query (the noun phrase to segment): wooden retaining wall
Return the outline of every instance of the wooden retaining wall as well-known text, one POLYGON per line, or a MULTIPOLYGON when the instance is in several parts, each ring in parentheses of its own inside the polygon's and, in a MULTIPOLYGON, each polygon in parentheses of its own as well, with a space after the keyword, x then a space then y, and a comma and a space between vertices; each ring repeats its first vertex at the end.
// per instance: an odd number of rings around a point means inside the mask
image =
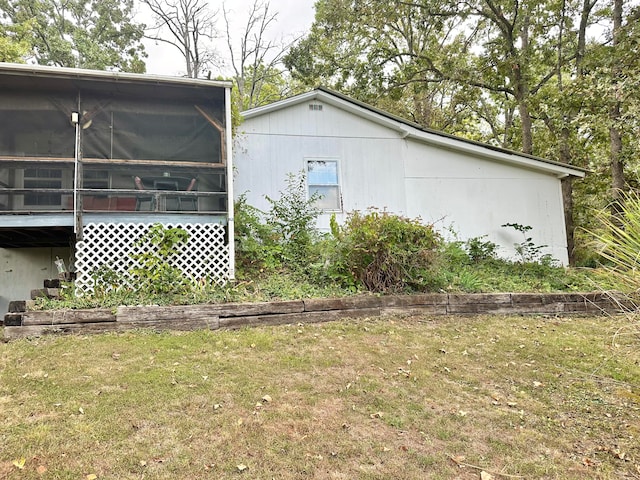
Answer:
POLYGON ((597 292, 593 293, 568 293, 546 294, 517 293, 481 294, 430 294, 387 296, 363 295, 359 296, 323 299, 310 299, 261 303, 239 303, 174 306, 125 306, 117 308, 115 312, 111 309, 30 311, 5 317, 4 340, 49 334, 114 332, 142 328, 180 330, 215 329, 233 329, 248 326, 253 326, 333 321, 345 318, 374 317, 384 315, 464 315, 487 314, 524 315, 538 314, 557 315, 619 313, 637 309, 634 304, 619 294, 597 292))

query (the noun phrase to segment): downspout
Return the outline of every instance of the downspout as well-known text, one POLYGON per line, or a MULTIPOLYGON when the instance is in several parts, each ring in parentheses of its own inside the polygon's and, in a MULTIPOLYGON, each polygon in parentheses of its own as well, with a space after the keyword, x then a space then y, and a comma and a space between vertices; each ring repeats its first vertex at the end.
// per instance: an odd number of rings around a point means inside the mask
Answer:
POLYGON ((227 205, 228 213, 227 223, 228 249, 228 274, 229 280, 235 280, 235 246, 234 223, 234 206, 233 175, 232 126, 231 103, 231 87, 225 87, 225 124, 226 157, 227 194, 227 205))

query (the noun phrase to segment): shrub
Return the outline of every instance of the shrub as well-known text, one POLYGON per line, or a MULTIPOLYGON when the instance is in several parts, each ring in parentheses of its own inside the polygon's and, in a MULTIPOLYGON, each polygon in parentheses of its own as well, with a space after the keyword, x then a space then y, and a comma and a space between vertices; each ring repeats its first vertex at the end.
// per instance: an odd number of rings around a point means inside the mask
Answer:
POLYGON ((238 272, 242 274, 249 274, 265 270, 272 270, 280 266, 281 248, 277 241, 277 235, 271 225, 264 222, 264 213, 247 203, 245 193, 236 200, 234 209, 235 215, 234 229, 235 235, 235 249, 236 255, 235 259, 238 272))
POLYGON ((542 254, 543 249, 547 247, 547 245, 538 245, 533 242, 533 238, 528 233, 532 228, 531 226, 514 223, 507 223, 500 226, 505 227, 510 227, 522 234, 523 238, 522 242, 514 244, 515 251, 519 256, 522 263, 541 263, 547 265, 553 265, 555 261, 549 254, 542 254))
POLYGON ((281 249, 279 253, 282 263, 293 271, 304 272, 314 261, 316 256, 313 251, 313 246, 319 236, 316 226, 317 219, 322 211, 315 205, 320 196, 316 193, 307 199, 306 177, 302 171, 297 174, 291 174, 287 176, 285 190, 280 192, 280 199, 273 199, 267 196, 265 197, 270 204, 270 209, 267 215, 267 224, 272 228, 276 238, 276 244, 280 245, 281 249))
POLYGON ((477 263, 496 258, 498 246, 493 242, 485 240, 486 234, 485 236, 475 237, 467 240, 465 243, 466 250, 472 262, 477 263))
POLYGON ((424 225, 417 219, 410 219, 385 212, 371 211, 365 214, 356 211, 350 213, 343 227, 334 226, 334 235, 337 239, 337 264, 333 267, 349 274, 354 280, 372 292, 388 292, 412 290, 421 291, 438 288, 443 284, 437 270, 437 266, 442 240, 430 225, 424 225))

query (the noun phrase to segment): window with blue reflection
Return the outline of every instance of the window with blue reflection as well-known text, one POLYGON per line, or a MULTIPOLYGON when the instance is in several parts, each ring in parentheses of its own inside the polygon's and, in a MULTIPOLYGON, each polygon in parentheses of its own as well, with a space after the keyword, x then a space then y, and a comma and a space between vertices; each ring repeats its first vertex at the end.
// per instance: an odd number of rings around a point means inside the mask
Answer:
POLYGON ((320 194, 320 198, 317 202, 316 205, 323 210, 336 211, 341 209, 341 202, 339 186, 338 165, 338 160, 307 160, 307 180, 310 198, 315 193, 320 194))

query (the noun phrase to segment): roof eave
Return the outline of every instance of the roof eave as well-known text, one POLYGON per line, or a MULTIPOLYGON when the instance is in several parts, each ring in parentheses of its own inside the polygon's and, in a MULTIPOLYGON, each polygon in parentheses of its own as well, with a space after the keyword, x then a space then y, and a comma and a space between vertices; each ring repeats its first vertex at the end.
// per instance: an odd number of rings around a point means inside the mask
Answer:
POLYGON ((496 161, 514 164, 555 175, 559 178, 571 177, 584 178, 587 171, 557 162, 496 147, 478 142, 457 137, 452 135, 423 128, 419 125, 387 113, 338 93, 325 88, 320 88, 267 105, 251 109, 241 113, 243 117, 248 119, 309 101, 319 100, 394 130, 399 133, 401 139, 410 138, 418 141, 448 149, 463 152, 496 161))
POLYGON ((7 73, 16 75, 33 76, 55 76, 61 78, 136 83, 149 83, 172 84, 177 86, 196 87, 212 87, 231 88, 233 83, 229 81, 196 79, 191 78, 122 72, 93 70, 23 64, 7 63, 0 62, 0 73, 7 73))

